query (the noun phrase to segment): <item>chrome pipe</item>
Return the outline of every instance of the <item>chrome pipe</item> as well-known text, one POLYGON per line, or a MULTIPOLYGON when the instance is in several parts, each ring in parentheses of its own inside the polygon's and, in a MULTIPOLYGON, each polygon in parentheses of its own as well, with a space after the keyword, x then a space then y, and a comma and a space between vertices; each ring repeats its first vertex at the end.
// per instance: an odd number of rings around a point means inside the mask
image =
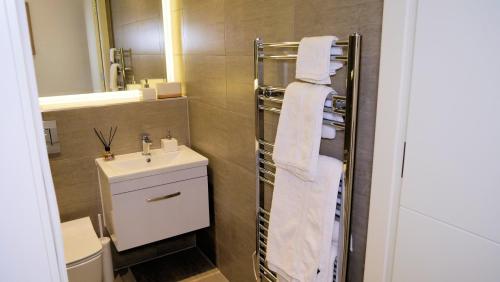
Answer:
POLYGON ((257 140, 259 144, 266 146, 269 146, 274 147, 274 144, 273 144, 262 139, 259 139, 257 140))
POLYGON ((274 97, 270 96, 272 97, 267 97, 263 95, 259 95, 259 99, 265 101, 267 101, 277 103, 281 103, 279 104, 283 103, 283 99, 274 97))
POLYGON ((269 175, 273 177, 275 177, 275 173, 273 173, 273 172, 263 168, 259 168, 259 172, 264 174, 269 175))
POLYGON ((264 209, 265 208, 260 208, 260 212, 267 216, 268 217, 270 217, 270 212, 264 209))
POLYGON ((272 152, 262 149, 258 149, 258 153, 263 154, 269 156, 273 157, 272 156, 272 152))
POLYGON ((274 182, 271 181, 265 178, 260 176, 259 179, 259 180, 268 184, 274 187, 274 182))
MULTIPOLYGON (((279 87, 269 86, 264 85, 259 88, 263 93, 263 94, 268 93, 270 94, 275 93, 285 93, 286 88, 279 87)), ((336 99, 345 101, 347 97, 334 94, 336 92, 333 92, 328 94, 327 99, 336 99)))
POLYGON ((269 225, 269 221, 263 217, 261 217, 261 219, 265 224, 269 225))
POLYGON ((276 165, 275 167, 274 163, 271 162, 261 158, 260 157, 259 162, 265 165, 272 166, 270 167, 276 168, 276 165))
POLYGON ((357 33, 349 36, 349 43, 348 54, 349 60, 347 66, 346 97, 347 97, 346 103, 345 128, 344 151, 344 186, 343 190, 340 231, 339 254, 339 281, 344 282, 348 281, 347 273, 349 261, 349 253, 351 226, 351 211, 353 190, 354 178, 356 145, 357 125, 358 103, 360 65, 361 35, 357 33))
MULTIPOLYGON (((295 60, 297 57, 297 55, 295 54, 273 55, 269 55, 261 54, 259 58, 265 59, 284 60, 295 60)), ((338 61, 347 62, 348 60, 348 56, 330 56, 330 60, 334 61, 338 61)))
MULTIPOLYGON (((323 122, 324 125, 326 125, 334 127, 338 130, 344 130, 344 123, 324 119, 323 122)), ((269 107, 261 105, 257 106, 260 110, 267 111, 279 114, 281 111, 281 109, 273 107, 269 107)))
MULTIPOLYGON (((263 46, 266 47, 287 48, 298 48, 300 42, 277 42, 275 43, 263 43, 263 46)), ((344 40, 345 41, 337 41, 332 44, 332 47, 347 47, 349 46, 349 42, 344 40)))

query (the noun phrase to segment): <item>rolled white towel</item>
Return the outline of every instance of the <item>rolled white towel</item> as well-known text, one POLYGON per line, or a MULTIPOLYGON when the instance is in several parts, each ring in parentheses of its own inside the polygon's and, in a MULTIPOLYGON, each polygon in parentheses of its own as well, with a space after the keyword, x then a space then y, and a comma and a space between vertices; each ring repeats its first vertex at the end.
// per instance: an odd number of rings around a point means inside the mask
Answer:
POLYGON ((109 76, 110 84, 110 90, 113 91, 118 91, 118 70, 120 66, 120 65, 116 63, 112 63, 110 67, 110 78, 109 76))
POLYGON ((344 122, 344 119, 342 115, 336 113, 324 112, 323 114, 323 118, 327 120, 335 121, 340 122, 344 122))
POLYGON ((338 61, 332 61, 330 64, 330 69, 329 67, 330 72, 330 76, 335 75, 337 70, 343 67, 343 63, 338 61))
POLYGON ((334 139, 336 136, 336 130, 334 127, 326 125, 322 125, 322 128, 321 137, 325 139, 334 139))
POLYGON ((343 49, 340 47, 332 47, 331 50, 331 55, 335 56, 339 56, 343 54, 343 49))
MULTIPOLYGON (((336 131, 335 127, 326 125, 322 125, 322 128, 321 137, 325 139, 334 139, 336 136, 336 131)), ((340 122, 344 122, 344 119, 340 114, 325 112, 323 114, 323 119, 340 122)), ((331 100, 326 100, 326 101, 330 101, 331 104, 331 100)), ((325 103, 326 106, 326 102, 325 103)))
POLYGON ((327 99, 325 102, 325 107, 330 107, 330 109, 333 105, 333 103, 331 99, 327 99))
MULTIPOLYGON (((343 67, 343 63, 339 61, 332 61, 330 64, 330 75, 335 75, 337 70, 343 67)), ((339 56, 343 55, 343 49, 340 47, 332 47, 331 50, 331 55, 334 56, 339 56)))

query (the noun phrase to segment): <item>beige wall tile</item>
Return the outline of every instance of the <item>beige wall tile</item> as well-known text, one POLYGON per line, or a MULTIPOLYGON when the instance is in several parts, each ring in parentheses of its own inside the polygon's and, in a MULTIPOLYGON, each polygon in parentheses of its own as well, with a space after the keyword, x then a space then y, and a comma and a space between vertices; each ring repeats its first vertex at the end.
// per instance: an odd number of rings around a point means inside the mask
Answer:
POLYGON ((226 18, 225 27, 225 46, 227 55, 253 55, 253 41, 257 36, 268 41, 290 41, 293 37, 293 16, 294 10, 293 1, 285 0, 264 1, 262 0, 257 1, 247 0, 236 0, 232 1, 224 1, 226 18))
POLYGON ((184 59, 185 65, 185 79, 186 93, 192 101, 202 102, 217 107, 226 108, 226 58, 222 56, 189 55, 185 55, 184 59))
POLYGON ((189 104, 190 119, 189 122, 191 130, 191 139, 193 148, 203 153, 217 156, 221 158, 228 158, 228 133, 226 129, 224 111, 219 108, 194 99, 190 99, 189 104))
POLYGON ((244 116, 253 118, 255 115, 255 98, 253 84, 254 77, 253 70, 253 56, 226 56, 226 63, 227 91, 226 99, 227 103, 227 108, 229 111, 236 112, 244 116))
POLYGON ((222 55, 225 55, 224 44, 224 0, 205 0, 203 1, 183 1, 183 24, 182 28, 183 32, 183 48, 185 54, 222 55))

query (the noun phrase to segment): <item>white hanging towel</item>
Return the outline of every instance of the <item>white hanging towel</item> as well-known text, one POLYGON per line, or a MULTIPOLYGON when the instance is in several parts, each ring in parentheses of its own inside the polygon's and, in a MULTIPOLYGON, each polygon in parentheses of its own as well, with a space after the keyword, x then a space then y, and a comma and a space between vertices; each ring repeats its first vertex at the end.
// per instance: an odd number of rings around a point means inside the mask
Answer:
POLYGON ((305 37, 300 41, 297 55, 296 66, 296 78, 303 81, 318 84, 331 84, 330 76, 335 74, 337 69, 341 68, 343 64, 337 61, 331 61, 330 56, 332 55, 337 56, 342 55, 342 48, 338 47, 332 47, 332 44, 338 40, 338 38, 334 36, 322 36, 320 37, 305 37))
POLYGON ((115 54, 116 48, 110 48, 109 53, 110 51, 110 63, 112 63, 110 64, 115 63, 115 54))
POLYGON ((293 82, 286 88, 280 115, 275 142, 274 150, 272 158, 276 165, 288 170, 304 180, 309 181, 313 181, 315 177, 317 169, 323 117, 323 112, 325 100, 328 94, 333 91, 330 87, 323 85, 319 85, 297 82, 293 82))
POLYGON ((120 66, 120 65, 116 63, 112 63, 110 67, 110 74, 109 78, 110 82, 110 87, 111 91, 118 91, 118 70, 120 66))
POLYGON ((334 158, 323 156, 318 157, 318 174, 315 181, 304 181, 288 171, 278 166, 276 173, 268 236, 267 251, 267 259, 269 268, 277 273, 282 280, 306 282, 314 281, 323 282, 332 281, 324 277, 328 276, 332 245, 336 204, 339 184, 342 172, 342 162, 334 158))
POLYGON ((313 282, 329 282, 333 281, 334 277, 334 268, 335 260, 338 254, 339 240, 339 226, 340 226, 338 221, 333 222, 328 222, 331 224, 328 228, 333 228, 332 237, 328 240, 323 241, 325 244, 322 248, 322 255, 321 255, 319 271, 313 282))

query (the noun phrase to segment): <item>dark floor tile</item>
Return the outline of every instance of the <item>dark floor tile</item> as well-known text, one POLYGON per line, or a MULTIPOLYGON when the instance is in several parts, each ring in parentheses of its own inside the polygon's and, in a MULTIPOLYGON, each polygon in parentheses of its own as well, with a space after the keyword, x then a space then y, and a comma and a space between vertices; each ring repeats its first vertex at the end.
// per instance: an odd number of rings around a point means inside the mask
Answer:
POLYGON ((215 268, 215 267, 198 248, 193 248, 173 254, 147 262, 131 267, 132 272, 138 282, 169 282, 178 281, 197 275, 215 268))

